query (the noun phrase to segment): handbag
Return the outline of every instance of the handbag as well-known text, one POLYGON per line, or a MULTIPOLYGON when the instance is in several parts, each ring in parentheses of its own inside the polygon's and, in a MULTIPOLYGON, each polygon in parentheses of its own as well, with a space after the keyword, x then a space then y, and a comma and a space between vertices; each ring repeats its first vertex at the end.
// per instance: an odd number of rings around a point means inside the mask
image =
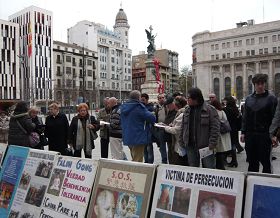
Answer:
POLYGON ((31 132, 29 135, 28 133, 19 122, 20 121, 16 120, 17 123, 20 128, 24 133, 24 134, 28 135, 29 141, 29 143, 30 147, 34 148, 35 146, 39 144, 40 140, 40 135, 36 132, 31 132))
POLYGON ((220 133, 223 134, 230 132, 231 132, 231 127, 228 120, 224 118, 224 113, 223 111, 222 118, 220 121, 220 133))

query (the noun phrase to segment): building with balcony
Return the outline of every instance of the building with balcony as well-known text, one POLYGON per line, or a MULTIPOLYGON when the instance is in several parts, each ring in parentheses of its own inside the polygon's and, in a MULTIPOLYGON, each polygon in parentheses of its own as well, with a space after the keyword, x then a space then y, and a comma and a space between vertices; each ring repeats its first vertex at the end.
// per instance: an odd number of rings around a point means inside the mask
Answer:
POLYGON ((101 98, 114 96, 123 100, 127 98, 129 93, 132 89, 132 79, 131 62, 132 54, 131 49, 129 49, 129 27, 127 17, 122 7, 116 15, 114 30, 107 29, 104 25, 88 21, 80 21, 74 26, 68 29, 68 43, 74 43, 78 45, 94 51, 97 51, 99 62, 96 87, 99 91, 101 98))
POLYGON ((100 103, 98 90, 96 90, 96 78, 98 62, 97 53, 86 48, 71 44, 58 41, 53 41, 53 68, 54 76, 53 74, 54 94, 54 99, 58 102, 60 102, 62 106, 72 106, 78 104, 82 102, 87 102, 92 109, 93 105, 98 107, 100 103))
POLYGON ((195 80, 195 85, 201 89, 205 98, 210 93, 215 93, 221 99, 226 96, 235 95, 239 101, 254 91, 252 83, 252 77, 257 73, 263 73, 267 75, 268 79, 267 88, 278 96, 280 93, 280 21, 276 21, 258 24, 255 24, 254 19, 247 22, 243 22, 237 23, 237 28, 215 32, 206 31, 197 33, 192 37, 193 43, 193 62, 192 67, 195 80))
MULTIPOLYGON (((179 77, 178 57, 178 53, 176 52, 165 49, 155 50, 155 58, 159 60, 160 64, 159 65, 160 69, 159 69, 161 77, 161 80, 164 84, 165 89, 165 93, 170 94, 174 92, 178 91, 179 87, 178 83, 179 77)), ((145 82, 146 78, 146 68, 145 61, 147 61, 148 55, 143 52, 138 55, 132 57, 132 89, 138 90, 141 91, 141 85, 145 82)))
POLYGON ((0 110, 4 108, 3 103, 13 103, 21 99, 20 91, 21 89, 21 76, 19 72, 19 64, 20 66, 19 57, 19 26, 18 24, 2 20, 0 20, 0 103, 1 101, 0 110))
POLYGON ((52 94, 52 83, 48 81, 52 81, 52 69, 53 65, 52 61, 53 53, 53 27, 52 12, 44 9, 33 6, 30 6, 8 17, 10 21, 19 25, 19 54, 21 66, 20 67, 21 95, 20 93, 21 99, 28 101, 33 105, 34 105, 53 97, 52 94))

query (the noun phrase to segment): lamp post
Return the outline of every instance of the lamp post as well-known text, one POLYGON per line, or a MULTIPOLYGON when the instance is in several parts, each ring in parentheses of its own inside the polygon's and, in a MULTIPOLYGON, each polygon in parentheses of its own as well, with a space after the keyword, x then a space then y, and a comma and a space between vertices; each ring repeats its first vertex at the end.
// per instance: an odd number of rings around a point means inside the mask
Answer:
POLYGON ((21 68, 21 73, 22 71, 21 76, 22 81, 21 84, 21 99, 26 100, 27 96, 26 90, 27 90, 24 84, 25 84, 24 76, 25 76, 26 59, 27 58, 23 55, 18 55, 18 56, 20 60, 21 68))
POLYGON ((117 72, 119 73, 119 79, 120 83, 119 86, 120 84, 119 89, 119 94, 120 104, 122 102, 122 98, 121 94, 122 88, 122 78, 121 80, 122 70, 121 72, 122 68, 117 68, 117 72))

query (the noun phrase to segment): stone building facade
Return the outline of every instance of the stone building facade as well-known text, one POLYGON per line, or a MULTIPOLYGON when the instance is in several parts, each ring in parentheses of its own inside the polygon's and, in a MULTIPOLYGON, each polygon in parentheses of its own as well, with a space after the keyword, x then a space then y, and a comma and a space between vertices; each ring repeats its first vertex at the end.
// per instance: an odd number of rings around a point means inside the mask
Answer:
POLYGON ((237 28, 215 32, 204 31, 196 34, 192 37, 193 41, 193 62, 192 66, 195 85, 201 89, 205 98, 210 93, 215 93, 221 99, 226 96, 233 95, 239 100, 243 99, 254 91, 252 83, 252 77, 257 73, 263 73, 267 75, 268 79, 267 89, 278 95, 280 92, 280 21, 276 21, 258 24, 255 24, 253 20, 246 22, 237 23, 237 28))

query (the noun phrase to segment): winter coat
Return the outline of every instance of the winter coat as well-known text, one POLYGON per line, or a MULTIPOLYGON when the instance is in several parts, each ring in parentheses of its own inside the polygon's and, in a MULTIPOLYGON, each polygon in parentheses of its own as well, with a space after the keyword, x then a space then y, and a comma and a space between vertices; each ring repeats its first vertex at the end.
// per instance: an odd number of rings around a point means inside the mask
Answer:
POLYGON ((276 136, 278 128, 280 127, 280 99, 279 97, 278 102, 274 116, 274 117, 270 126, 269 133, 270 133, 270 137, 273 138, 271 137, 276 136))
POLYGON ((67 139, 68 135, 69 123, 67 118, 65 114, 59 113, 56 116, 50 115, 46 118, 45 129, 45 134, 48 139, 49 149, 50 150, 59 152, 64 155, 65 154, 65 150, 67 147, 67 139))
MULTIPOLYGON (((220 134, 218 142, 216 149, 217 152, 225 152, 231 150, 231 139, 229 131, 228 133, 222 134, 220 134)), ((218 116, 219 116, 219 120, 222 121, 227 120, 227 117, 224 111, 221 111, 217 110, 218 116)))
POLYGON ((6 116, 1 117, 0 115, 0 142, 5 143, 7 143, 8 139, 9 123, 9 117, 5 115, 6 116))
MULTIPOLYGON (((68 135, 68 143, 73 145, 74 149, 76 149, 77 129, 78 131, 78 119, 84 119, 78 115, 74 117, 73 118, 70 125, 68 135)), ((90 124, 94 125, 95 127, 95 128, 91 130, 97 132, 100 128, 99 122, 98 122, 94 116, 88 116, 83 120, 87 120, 90 119, 90 124)), ((91 148, 95 148, 94 141, 91 134, 91 141, 90 139, 91 144, 91 148)))
POLYGON ((234 112, 233 108, 227 107, 226 107, 223 109, 226 114, 228 120, 231 127, 231 131, 230 133, 231 139, 231 143, 235 145, 239 143, 239 139, 238 132, 240 129, 240 123, 241 123, 240 119, 242 119, 241 114, 234 112))
POLYGON ((115 105, 112 109, 110 116, 109 122, 110 124, 109 129, 109 133, 110 137, 118 138, 122 138, 121 118, 120 106, 121 105, 115 105))
POLYGON ((44 147, 47 143, 46 136, 45 138, 44 132, 44 128, 45 130, 43 123, 42 118, 37 116, 36 117, 31 119, 32 121, 36 126, 34 130, 34 132, 37 132, 40 136, 40 142, 34 147, 32 148, 39 149, 43 149, 43 145, 44 147))
MULTIPOLYGON (((105 109, 107 108, 102 108, 97 115, 97 120, 99 121, 103 120, 101 121, 109 122, 110 116, 110 111, 108 110, 105 109)), ((104 125, 100 126, 100 134, 99 132, 100 138, 107 139, 109 138, 109 126, 107 125, 104 125)))
POLYGON ((124 145, 127 145, 131 147, 133 146, 146 145, 151 142, 151 129, 149 124, 148 123, 154 124, 156 119, 154 115, 150 112, 148 110, 140 101, 134 100, 130 100, 126 102, 121 106, 121 125, 123 132, 123 141, 124 145))
POLYGON ((28 147, 30 146, 29 135, 30 133, 34 131, 35 127, 35 125, 32 121, 28 113, 23 113, 19 114, 15 114, 11 115, 11 117, 9 125, 9 129, 8 144, 11 145, 15 145, 28 147), (17 120, 25 131, 26 129, 27 134, 21 129, 17 122, 17 120))
POLYGON ((260 94, 256 94, 255 92, 247 97, 245 103, 244 108, 244 112, 242 118, 242 126, 241 130, 243 134, 246 134, 246 132, 269 133, 269 128, 272 122, 277 104, 277 98, 266 90, 265 93, 260 94))
POLYGON ((209 145, 215 147, 217 146, 219 136, 220 132, 220 123, 216 109, 212 106, 204 102, 200 107, 200 115, 199 113, 198 118, 195 122, 193 127, 190 127, 190 115, 191 107, 188 106, 184 112, 182 123, 182 127, 179 139, 179 142, 182 147, 195 146, 199 149, 202 148, 208 147, 209 145), (190 128, 194 128, 195 136, 196 134, 195 140, 195 144, 190 144, 189 141, 190 132, 190 128))

